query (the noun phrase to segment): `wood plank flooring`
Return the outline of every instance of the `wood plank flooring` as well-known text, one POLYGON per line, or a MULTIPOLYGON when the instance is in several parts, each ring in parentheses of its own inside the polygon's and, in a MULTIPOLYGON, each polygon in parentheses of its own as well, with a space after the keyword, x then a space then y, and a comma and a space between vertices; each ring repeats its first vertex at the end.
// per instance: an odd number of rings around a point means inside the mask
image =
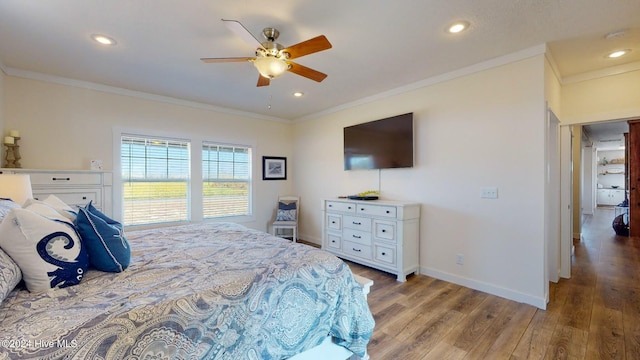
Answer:
POLYGON ((546 311, 421 275, 412 276, 404 283, 397 282, 394 276, 350 262, 353 272, 374 280, 368 302, 377 323, 368 350, 372 360, 421 359, 617 359, 640 359, 640 240, 616 236, 611 227, 614 214, 612 209, 598 209, 595 215, 585 217, 582 241, 574 241, 575 249, 571 279, 561 279, 559 283, 550 285, 551 300, 546 311))

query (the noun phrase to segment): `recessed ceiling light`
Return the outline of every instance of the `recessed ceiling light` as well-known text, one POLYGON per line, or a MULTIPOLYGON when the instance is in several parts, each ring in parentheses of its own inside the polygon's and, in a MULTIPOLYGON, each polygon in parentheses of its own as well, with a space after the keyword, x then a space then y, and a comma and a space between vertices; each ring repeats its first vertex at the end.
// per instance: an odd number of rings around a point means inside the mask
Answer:
POLYGON ((632 50, 626 49, 622 50, 620 50, 609 53, 606 57, 611 58, 617 58, 625 55, 629 53, 632 50))
POLYGON ((295 97, 301 97, 305 94, 302 92, 294 92, 293 95, 295 97))
POLYGON ((97 34, 93 34, 91 37, 93 40, 103 45, 115 45, 116 43, 116 41, 112 38, 109 37, 105 35, 97 34))
POLYGON ((450 33, 454 34, 459 33, 465 30, 470 26, 469 22, 465 21, 458 21, 448 27, 447 31, 450 33))

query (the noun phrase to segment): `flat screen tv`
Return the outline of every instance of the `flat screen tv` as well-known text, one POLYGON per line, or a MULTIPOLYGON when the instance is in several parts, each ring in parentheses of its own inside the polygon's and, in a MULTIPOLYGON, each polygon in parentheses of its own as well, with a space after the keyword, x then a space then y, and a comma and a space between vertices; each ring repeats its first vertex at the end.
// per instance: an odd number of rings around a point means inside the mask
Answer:
POLYGON ((413 112, 355 125, 344 128, 344 170, 369 169, 406 168, 413 167, 413 156, 414 152, 413 137, 413 112))

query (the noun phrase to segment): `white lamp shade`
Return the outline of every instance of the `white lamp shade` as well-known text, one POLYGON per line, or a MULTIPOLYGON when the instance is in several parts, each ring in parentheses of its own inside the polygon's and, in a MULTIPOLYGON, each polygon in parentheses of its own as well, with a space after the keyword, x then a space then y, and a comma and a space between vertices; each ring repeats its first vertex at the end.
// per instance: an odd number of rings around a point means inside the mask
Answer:
POLYGON ((33 198, 30 175, 26 174, 0 174, 0 198, 8 198, 22 206, 27 199, 33 198))
POLYGON ((288 68, 288 64, 284 61, 276 57, 270 56, 256 58, 253 62, 254 65, 260 74, 264 77, 271 79, 275 78, 279 76, 285 72, 288 68))

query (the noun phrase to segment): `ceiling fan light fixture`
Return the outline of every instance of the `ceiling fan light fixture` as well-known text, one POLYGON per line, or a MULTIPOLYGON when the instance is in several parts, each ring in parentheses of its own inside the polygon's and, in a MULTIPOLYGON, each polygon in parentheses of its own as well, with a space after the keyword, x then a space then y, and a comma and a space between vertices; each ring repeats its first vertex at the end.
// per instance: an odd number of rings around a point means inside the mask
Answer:
POLYGON ((269 56, 258 56, 253 62, 253 64, 260 74, 264 77, 271 79, 273 79, 281 75, 290 68, 286 61, 277 57, 269 56))

